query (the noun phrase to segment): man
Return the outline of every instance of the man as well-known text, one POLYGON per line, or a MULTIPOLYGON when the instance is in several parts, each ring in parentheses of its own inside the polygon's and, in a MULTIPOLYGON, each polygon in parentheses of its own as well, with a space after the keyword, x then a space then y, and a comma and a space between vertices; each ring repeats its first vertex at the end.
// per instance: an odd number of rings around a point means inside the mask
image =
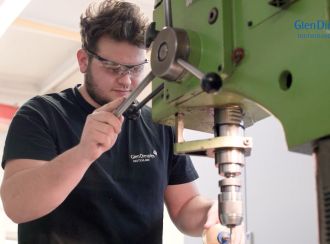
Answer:
POLYGON ((138 120, 130 120, 122 116, 118 118, 112 112, 139 83, 145 62, 144 35, 147 23, 136 6, 130 3, 112 0, 106 0, 97 5, 91 5, 81 19, 82 48, 77 53, 80 71, 85 74, 84 83, 72 89, 68 89, 56 94, 50 94, 33 98, 23 105, 17 113, 11 124, 6 141, 2 165, 5 171, 1 189, 1 195, 5 211, 10 218, 18 224, 18 237, 19 243, 43 244, 48 243, 96 243, 148 243, 153 244, 162 243, 163 203, 164 199, 172 220, 181 231, 189 235, 200 236, 203 230, 219 222, 217 216, 217 203, 201 197, 193 182, 198 176, 188 157, 173 155, 172 148, 174 137, 172 128, 151 122, 150 109, 144 107, 138 120))

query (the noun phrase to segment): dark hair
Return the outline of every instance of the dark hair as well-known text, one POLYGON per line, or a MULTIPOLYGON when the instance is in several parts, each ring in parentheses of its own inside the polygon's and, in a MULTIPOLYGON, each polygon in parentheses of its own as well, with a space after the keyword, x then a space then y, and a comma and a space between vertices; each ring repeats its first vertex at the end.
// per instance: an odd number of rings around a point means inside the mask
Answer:
POLYGON ((139 47, 144 47, 144 35, 148 22, 146 17, 141 12, 138 6, 132 3, 116 0, 106 0, 96 3, 96 2, 89 5, 85 13, 81 15, 80 20, 82 47, 96 52, 96 46, 98 41, 101 37, 106 36, 116 41, 125 41, 139 47))

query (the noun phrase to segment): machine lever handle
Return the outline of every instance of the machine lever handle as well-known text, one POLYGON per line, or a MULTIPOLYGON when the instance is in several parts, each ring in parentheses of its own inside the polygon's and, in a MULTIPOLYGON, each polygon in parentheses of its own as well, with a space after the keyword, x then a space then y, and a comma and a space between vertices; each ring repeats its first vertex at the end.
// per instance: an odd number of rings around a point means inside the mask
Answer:
POLYGON ((211 93, 219 91, 222 86, 222 80, 220 76, 216 73, 212 72, 206 74, 201 71, 189 63, 182 59, 177 59, 177 63, 180 65, 189 72, 196 77, 201 81, 201 86, 204 91, 208 93, 211 93))

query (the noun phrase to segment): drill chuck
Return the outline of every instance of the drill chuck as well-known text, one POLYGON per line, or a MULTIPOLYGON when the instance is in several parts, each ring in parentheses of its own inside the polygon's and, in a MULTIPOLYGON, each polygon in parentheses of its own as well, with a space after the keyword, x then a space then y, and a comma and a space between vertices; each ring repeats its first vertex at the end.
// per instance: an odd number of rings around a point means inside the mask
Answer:
POLYGON ((222 193, 218 195, 219 209, 219 213, 220 221, 229 227, 233 227, 241 224, 243 220, 243 206, 241 189, 241 183, 239 179, 235 178, 226 178, 218 182, 222 193))

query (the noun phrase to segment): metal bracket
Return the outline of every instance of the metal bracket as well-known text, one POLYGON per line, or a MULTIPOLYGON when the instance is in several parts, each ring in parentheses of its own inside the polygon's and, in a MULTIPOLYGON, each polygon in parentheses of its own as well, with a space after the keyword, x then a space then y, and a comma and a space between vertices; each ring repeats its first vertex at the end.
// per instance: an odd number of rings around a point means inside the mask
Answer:
POLYGON ((251 154, 252 144, 252 139, 251 137, 229 136, 220 136, 222 137, 209 138, 211 139, 198 140, 183 142, 174 144, 174 150, 176 154, 187 154, 197 152, 205 152, 209 149, 226 148, 239 148, 244 149, 245 153, 245 156, 249 156, 251 154))

